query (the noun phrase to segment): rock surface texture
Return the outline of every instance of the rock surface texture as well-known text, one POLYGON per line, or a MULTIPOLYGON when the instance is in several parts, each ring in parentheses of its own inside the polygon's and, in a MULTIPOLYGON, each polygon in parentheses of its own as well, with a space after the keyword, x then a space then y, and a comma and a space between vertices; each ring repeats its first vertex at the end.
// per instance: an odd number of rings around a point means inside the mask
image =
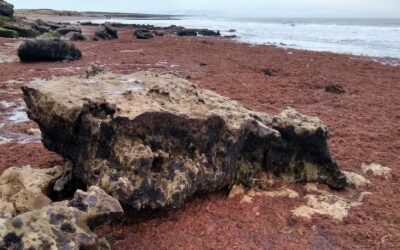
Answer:
POLYGON ((148 72, 139 72, 131 75, 101 74, 88 79, 76 78, 56 78, 40 85, 34 84, 23 87, 24 98, 28 108, 28 116, 38 123, 43 135, 43 143, 47 148, 60 154, 71 161, 74 166, 73 175, 88 186, 96 185, 118 200, 126 207, 132 209, 171 207, 179 207, 186 198, 196 193, 210 192, 241 183, 247 186, 253 185, 253 180, 264 172, 271 172, 292 182, 318 182, 325 183, 334 189, 342 189, 346 184, 346 178, 330 155, 327 145, 327 129, 319 119, 302 115, 290 108, 275 116, 250 110, 236 102, 210 91, 200 89, 194 84, 170 74, 161 75, 148 72))
POLYGON ((79 190, 75 193, 74 197, 71 201, 56 202, 37 210, 22 214, 4 222, 0 222, 0 249, 103 249, 110 249, 109 245, 105 239, 100 239, 90 231, 90 226, 100 222, 115 218, 123 213, 122 207, 117 200, 111 197, 98 187, 90 187, 87 193, 79 190))

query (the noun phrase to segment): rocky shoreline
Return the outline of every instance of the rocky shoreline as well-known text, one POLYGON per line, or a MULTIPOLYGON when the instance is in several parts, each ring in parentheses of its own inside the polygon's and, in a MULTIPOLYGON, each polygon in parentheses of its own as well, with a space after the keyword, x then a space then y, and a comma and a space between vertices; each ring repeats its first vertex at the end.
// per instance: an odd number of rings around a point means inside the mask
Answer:
MULTIPOLYGON (((118 33, 118 39, 95 41, 74 41, 75 46, 82 52, 82 59, 73 61, 22 63, 15 61, 0 63, 0 98, 0 136, 6 140, 0 141, 0 171, 5 178, 25 165, 50 169, 56 165, 65 166, 65 158, 77 166, 75 176, 81 176, 88 193, 79 190, 73 197, 77 184, 70 191, 68 199, 80 202, 54 202, 42 197, 44 206, 41 211, 73 213, 92 218, 111 218, 109 222, 93 230, 98 236, 89 240, 86 235, 93 235, 84 224, 76 225, 65 219, 47 221, 69 237, 63 238, 35 229, 38 234, 48 235, 41 242, 56 239, 63 246, 74 247, 80 241, 90 247, 119 249, 186 248, 267 248, 283 246, 311 248, 377 248, 396 248, 399 225, 395 207, 400 198, 396 192, 399 173, 398 141, 394 136, 398 120, 396 95, 400 94, 399 86, 395 84, 400 78, 398 68, 343 55, 282 49, 270 46, 252 46, 223 39, 200 36, 180 37, 175 33, 157 37, 151 27, 130 27, 111 25, 118 33), (334 191, 322 184, 310 185, 289 182, 268 173, 246 179, 236 182, 229 178, 234 167, 210 172, 210 176, 221 176, 217 179, 189 174, 180 181, 187 187, 195 187, 188 184, 206 182, 205 189, 220 191, 206 196, 203 191, 191 198, 194 189, 182 190, 179 185, 168 184, 172 176, 186 176, 184 171, 196 168, 182 168, 182 172, 163 176, 162 169, 179 165, 180 158, 174 155, 183 155, 198 163, 195 152, 202 152, 214 161, 236 162, 221 152, 207 149, 208 141, 218 141, 216 149, 231 146, 233 155, 245 155, 246 162, 275 165, 264 154, 253 150, 265 143, 248 134, 262 132, 259 128, 278 128, 269 123, 269 114, 277 114, 288 105, 303 113, 318 116, 326 123, 326 127, 314 119, 299 116, 294 111, 286 112, 283 128, 296 120, 297 127, 309 129, 307 121, 318 124, 322 131, 329 127, 330 139, 324 133, 299 148, 306 148, 316 142, 327 157, 331 159, 324 145, 329 146, 350 186, 341 191, 334 191), (141 179, 149 175, 159 176, 157 180, 179 195, 169 196, 172 207, 183 206, 179 209, 136 213, 118 219, 104 214, 94 201, 105 202, 118 214, 122 209, 100 191, 89 187, 94 184, 100 186, 121 202, 125 208, 129 205, 124 197, 133 197, 142 204, 157 208, 167 200, 158 195, 145 196, 159 184, 154 183, 143 189, 140 195, 133 195, 129 186, 137 183, 127 175, 104 174, 107 169, 128 171, 126 162, 137 161, 137 152, 142 152, 141 179), (169 117, 170 123, 152 122, 166 128, 152 127, 138 119, 135 123, 123 122, 125 116, 135 121, 132 108, 142 103, 158 103, 157 98, 165 98, 161 107, 169 112, 184 113, 182 120, 169 117), (210 126, 214 127, 218 124, 234 124, 235 119, 220 112, 212 103, 224 103, 224 109, 241 113, 250 112, 257 126, 244 128, 240 133, 228 127, 222 137, 207 135, 201 141, 196 135, 210 126), (103 145, 113 145, 113 150, 105 150, 100 141, 88 144, 85 136, 96 137, 96 122, 104 125, 103 137, 113 130, 119 140, 107 142, 103 145), (63 92, 78 99, 69 100, 77 106, 84 95, 87 99, 80 117, 84 123, 67 123, 76 109, 67 98, 54 97, 63 92), (110 89, 111 96, 92 91, 86 93, 80 86, 90 85, 90 80, 96 83, 107 82, 120 90, 110 89), (23 88, 31 117, 40 125, 41 132, 37 130, 37 125, 21 115, 27 111, 22 102, 20 87, 29 85, 23 88), (248 142, 244 148, 237 143, 230 144, 226 133, 235 138, 254 138, 257 147, 248 142), (213 110, 218 118, 207 120, 204 124, 191 111, 206 113, 213 110), (133 35, 135 30, 151 30, 152 39, 136 39, 133 35), (179 129, 181 142, 177 142, 167 129, 171 124, 179 129), (199 84, 195 97, 188 94, 187 81, 199 84), (92 68, 80 79, 90 62, 96 62, 103 70, 92 68), (42 131, 45 146, 63 156, 49 152, 38 140, 42 131), (233 103, 219 95, 227 96, 258 112, 233 103), (181 87, 162 83, 164 78, 168 78, 167 82, 185 82, 181 87), (79 133, 70 135, 63 129, 74 126, 79 133), (128 103, 135 99, 140 102, 123 107, 117 100, 128 103), (104 160, 105 168, 89 169, 104 160), (188 104, 175 106, 181 99, 191 100, 188 104), (208 89, 218 93, 218 98, 209 94, 208 89), (83 148, 74 150, 74 140, 83 148), (81 210, 85 206, 95 208, 87 212, 81 210), (77 85, 69 90, 63 88, 73 83, 77 85), (249 180, 257 180, 258 185, 249 185, 249 180), (97 76, 91 76, 104 71, 113 72, 97 76), (59 115, 45 116, 49 110, 59 115), (143 96, 136 89, 147 89, 143 96), (125 78, 118 83, 111 83, 120 77, 125 78), (150 172, 145 171, 151 158, 150 172), (130 74, 144 70, 152 72, 130 74), (193 106, 192 111, 181 110, 193 106), (138 145, 132 148, 128 142, 138 145), (85 152, 82 156, 73 152, 85 152), (105 236, 110 245, 101 238, 105 236), (132 78, 139 82, 128 82, 132 78), (79 124, 93 124, 83 127, 79 124), (62 83, 57 90, 57 82, 62 83)), ((40 212, 29 212, 15 217, 13 221, 3 223, 8 231, 24 230, 29 217, 38 216, 40 212)), ((16 55, 19 39, 0 38, 1 53, 16 55)), ((22 238, 17 234, 4 234, 0 229, 4 246, 31 242, 32 237, 22 238)), ((4 197, 24 197, 25 190, 14 189, 12 194, 3 187, 4 197)), ((82 25, 81 34, 89 36, 98 30, 98 26, 82 25)), ((277 143, 270 152, 290 152, 277 143)), ((295 150, 315 161, 314 153, 295 150)), ((17 211, 24 211, 28 204, 23 202, 17 211)), ((199 169, 203 172, 210 167, 203 165, 199 169)), ((162 114, 155 113, 153 120, 157 120, 162 114)), ((50 198, 62 197, 52 193, 50 198)), ((94 88, 99 91, 105 85, 94 88)), ((274 160, 285 159, 282 155, 274 160)))

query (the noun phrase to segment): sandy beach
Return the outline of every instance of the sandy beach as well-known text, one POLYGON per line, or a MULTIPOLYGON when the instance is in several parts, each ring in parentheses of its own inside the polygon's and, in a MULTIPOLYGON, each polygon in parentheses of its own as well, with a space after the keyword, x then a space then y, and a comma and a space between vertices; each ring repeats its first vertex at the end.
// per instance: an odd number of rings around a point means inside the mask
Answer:
MULTIPOLYGON (((19 39, 0 38, 0 78, 0 134, 12 140, 0 142, 0 173, 10 167, 30 164, 34 167, 47 168, 64 161, 61 157, 45 149, 40 142, 34 122, 24 120, 10 120, 10 116, 21 110, 22 95, 19 87, 31 81, 45 79, 55 76, 72 76, 81 75, 89 63, 94 62, 115 73, 131 73, 143 70, 173 73, 196 83, 202 88, 208 89, 233 99, 255 110, 277 115, 284 107, 292 107, 302 113, 319 117, 324 121, 330 132, 329 146, 332 154, 342 169, 362 174, 374 184, 364 189, 372 193, 361 206, 351 209, 347 218, 339 222, 325 216, 315 216, 309 221, 292 216, 291 210, 301 205, 302 199, 273 198, 258 197, 251 203, 240 203, 240 199, 228 199, 226 190, 216 194, 200 195, 187 202, 181 209, 140 214, 132 218, 104 225, 94 231, 99 235, 105 236, 115 249, 200 249, 249 249, 400 249, 400 224, 398 183, 400 175, 400 126, 400 68, 386 65, 361 57, 323 52, 314 52, 280 48, 272 46, 255 46, 220 38, 164 36, 148 40, 137 40, 132 35, 134 29, 120 28, 118 40, 74 42, 83 54, 82 60, 72 61, 33 63, 22 63, 15 57, 19 39), (385 178, 362 173, 361 168, 362 163, 379 163, 392 169, 391 178, 385 178), (340 94, 327 92, 326 87, 338 84, 345 92, 340 94), (271 74, 265 74, 266 69, 270 69, 271 74)), ((284 184, 304 195, 303 184, 284 184)), ((354 197, 354 189, 349 188, 339 193, 343 196, 354 197)), ((85 27, 83 33, 93 33, 93 27, 85 27)), ((321 190, 328 188, 320 185, 321 190)))

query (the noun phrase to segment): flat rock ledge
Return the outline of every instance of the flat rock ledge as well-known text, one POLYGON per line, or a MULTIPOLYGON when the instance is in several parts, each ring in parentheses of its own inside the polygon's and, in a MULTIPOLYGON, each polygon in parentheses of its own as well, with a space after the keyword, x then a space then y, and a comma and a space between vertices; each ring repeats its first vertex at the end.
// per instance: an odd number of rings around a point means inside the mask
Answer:
POLYGON ((250 186, 257 185, 257 177, 264 172, 271 172, 291 182, 318 182, 326 184, 335 189, 341 189, 347 185, 346 178, 332 158, 327 145, 327 127, 317 118, 303 115, 290 108, 275 116, 253 111, 236 102, 210 91, 201 89, 194 84, 170 74, 160 74, 148 72, 139 72, 131 75, 101 74, 88 79, 76 78, 54 78, 44 83, 27 85, 22 88, 29 117, 37 122, 42 132, 42 141, 48 149, 58 153, 73 163, 73 176, 88 186, 98 186, 120 201, 125 208, 136 210, 148 208, 178 207, 189 197, 197 193, 211 192, 239 184, 250 186))

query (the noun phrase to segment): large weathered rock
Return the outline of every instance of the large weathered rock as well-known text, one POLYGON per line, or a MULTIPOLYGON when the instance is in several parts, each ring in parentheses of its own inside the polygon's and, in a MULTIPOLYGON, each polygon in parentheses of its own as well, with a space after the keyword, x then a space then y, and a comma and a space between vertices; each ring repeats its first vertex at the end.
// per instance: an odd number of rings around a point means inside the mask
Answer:
POLYGON ((200 89, 195 85, 187 81, 168 74, 162 75, 146 72, 139 72, 131 75, 103 74, 88 79, 76 78, 58 78, 39 85, 32 84, 22 88, 28 109, 28 116, 38 123, 42 132, 44 145, 49 149, 60 154, 74 163, 74 175, 88 185, 97 185, 129 208, 139 209, 148 207, 155 208, 170 206, 177 207, 188 197, 198 192, 210 192, 239 183, 249 185, 265 170, 294 182, 318 182, 325 183, 338 190, 346 185, 346 179, 329 153, 327 142, 327 129, 319 119, 302 115, 291 109, 287 109, 277 116, 252 111, 236 102, 209 91, 200 89))
POLYGON ((105 239, 99 239, 96 235, 91 232, 90 227, 120 215, 124 212, 117 200, 111 197, 98 187, 89 187, 88 193, 78 190, 71 201, 56 202, 40 209, 25 213, 13 218, 0 223, 0 249, 100 249, 110 249, 109 245, 105 239))
POLYGON ((5 16, 12 17, 14 13, 14 7, 13 5, 6 2, 2 0, 0 0, 0 16, 5 16))
POLYGON ((56 181, 57 179, 61 177, 64 171, 64 167, 58 166, 48 169, 33 169, 29 166, 22 167, 15 167, 7 169, 0 177, 0 219, 9 216, 13 216, 46 206, 52 202, 48 197, 51 187, 56 181))
POLYGON ((57 39, 37 39, 35 40, 30 40, 26 41, 19 47, 18 51, 18 55, 21 61, 60 61, 66 59, 71 60, 75 60, 80 59, 82 55, 80 50, 76 48, 73 44, 57 39))

